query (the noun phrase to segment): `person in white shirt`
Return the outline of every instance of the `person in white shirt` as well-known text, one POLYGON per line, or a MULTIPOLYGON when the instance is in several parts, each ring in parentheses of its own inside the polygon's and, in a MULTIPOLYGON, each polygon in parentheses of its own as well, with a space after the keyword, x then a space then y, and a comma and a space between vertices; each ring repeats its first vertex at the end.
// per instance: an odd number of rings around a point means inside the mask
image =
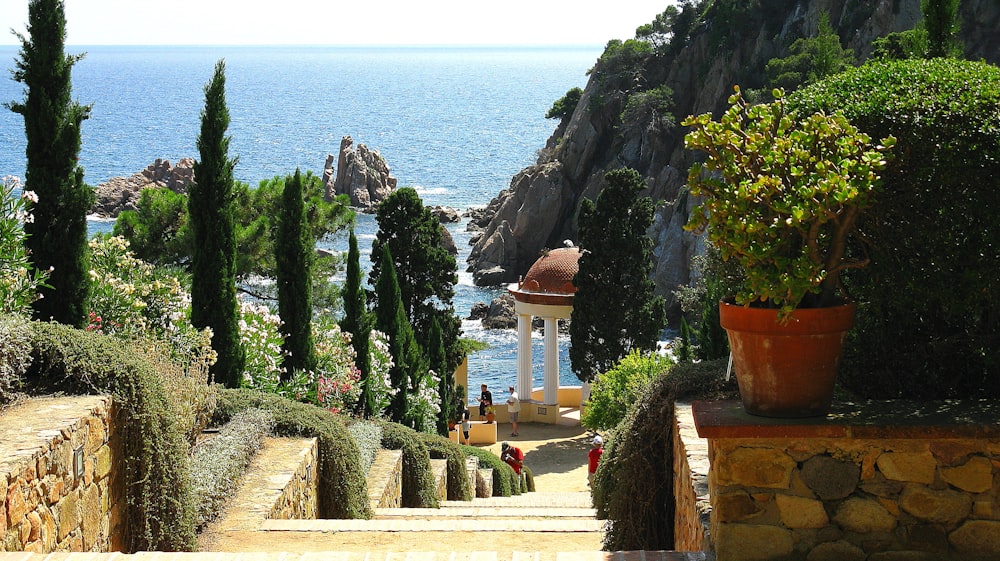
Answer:
POLYGON ((518 395, 513 386, 509 386, 509 396, 506 401, 508 410, 509 418, 512 425, 512 431, 511 436, 518 436, 518 415, 521 407, 520 406, 518 395))

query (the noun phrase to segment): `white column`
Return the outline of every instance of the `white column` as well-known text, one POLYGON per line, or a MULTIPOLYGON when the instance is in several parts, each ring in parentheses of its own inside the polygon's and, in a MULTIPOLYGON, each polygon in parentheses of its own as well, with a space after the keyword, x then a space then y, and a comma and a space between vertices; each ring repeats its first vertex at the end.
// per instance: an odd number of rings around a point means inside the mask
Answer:
POLYGON ((559 376, 558 355, 558 319, 554 317, 544 317, 544 403, 551 405, 558 403, 559 376))
POLYGON ((521 400, 530 400, 532 387, 532 355, 531 332, 531 315, 518 313, 517 318, 518 351, 517 358, 517 392, 521 400))

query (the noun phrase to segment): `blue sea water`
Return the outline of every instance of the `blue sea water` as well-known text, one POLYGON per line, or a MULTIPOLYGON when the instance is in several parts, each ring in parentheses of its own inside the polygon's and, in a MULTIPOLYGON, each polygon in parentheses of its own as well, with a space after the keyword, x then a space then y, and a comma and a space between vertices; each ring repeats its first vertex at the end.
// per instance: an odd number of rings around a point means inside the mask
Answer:
MULTIPOLYGON (((90 185, 138 172, 159 157, 174 162, 183 157, 198 157, 195 146, 206 85, 218 60, 225 59, 227 102, 230 113, 231 156, 238 156, 235 178, 252 184, 302 168, 320 174, 327 154, 336 154, 344 135, 381 152, 401 186, 415 187, 427 205, 446 205, 461 209, 486 205, 520 169, 532 164, 557 122, 543 118, 552 103, 572 87, 584 87, 587 72, 601 52, 602 47, 250 47, 98 46, 66 49, 71 53, 87 52, 73 70, 73 98, 94 108, 83 125, 80 160, 90 185)), ((464 335, 490 343, 491 347, 470 357, 470 387, 484 382, 497 389, 514 382, 516 375, 516 334, 512 331, 486 331, 473 321, 464 321, 464 335)), ((0 109, 0 175, 23 175, 25 142, 22 116, 0 109)), ((449 226, 459 248, 459 281, 455 299, 456 313, 465 318, 476 301, 488 302, 501 291, 475 287, 465 269, 470 237, 463 222, 449 226)), ((362 250, 368 253, 377 227, 372 216, 358 215, 357 231, 362 250)), ((579 383, 569 369, 568 338, 560 339, 560 379, 565 386, 579 383)), ((8 77, 0 80, 0 101, 23 100, 23 86, 8 77)), ((542 385, 541 341, 538 335, 533 353, 536 386, 542 385)), ((0 45, 0 59, 8 70, 13 68, 18 48, 0 45)), ((91 232, 110 230, 110 222, 91 221, 91 232)), ((346 248, 345 240, 331 242, 334 248, 346 248)))

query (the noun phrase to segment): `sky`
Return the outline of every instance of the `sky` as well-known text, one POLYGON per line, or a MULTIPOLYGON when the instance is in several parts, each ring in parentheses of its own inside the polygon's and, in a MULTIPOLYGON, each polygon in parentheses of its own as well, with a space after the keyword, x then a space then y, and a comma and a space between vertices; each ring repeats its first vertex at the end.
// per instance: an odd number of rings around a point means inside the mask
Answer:
MULTIPOLYGON (((638 26, 649 22, 675 0, 366 0, 65 0, 67 24, 67 45, 251 45, 274 44, 361 45, 605 45, 609 39, 630 39, 638 26)), ((20 44, 10 30, 25 33, 29 0, 1 0, 0 5, 0 45, 20 44)))

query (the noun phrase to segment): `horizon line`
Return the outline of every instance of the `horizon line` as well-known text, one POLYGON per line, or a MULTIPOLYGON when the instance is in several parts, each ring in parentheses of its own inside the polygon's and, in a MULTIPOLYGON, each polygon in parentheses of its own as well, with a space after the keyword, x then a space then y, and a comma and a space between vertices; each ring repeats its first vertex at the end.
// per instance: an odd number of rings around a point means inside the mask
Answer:
MULTIPOLYGON (((66 43, 65 47, 69 48, 88 47, 238 47, 284 47, 335 48, 582 48, 604 48, 607 44, 591 43, 491 43, 487 44, 471 43, 369 43, 338 44, 308 43, 145 43, 66 43)), ((0 47, 21 47, 21 43, 0 43, 0 47)))

